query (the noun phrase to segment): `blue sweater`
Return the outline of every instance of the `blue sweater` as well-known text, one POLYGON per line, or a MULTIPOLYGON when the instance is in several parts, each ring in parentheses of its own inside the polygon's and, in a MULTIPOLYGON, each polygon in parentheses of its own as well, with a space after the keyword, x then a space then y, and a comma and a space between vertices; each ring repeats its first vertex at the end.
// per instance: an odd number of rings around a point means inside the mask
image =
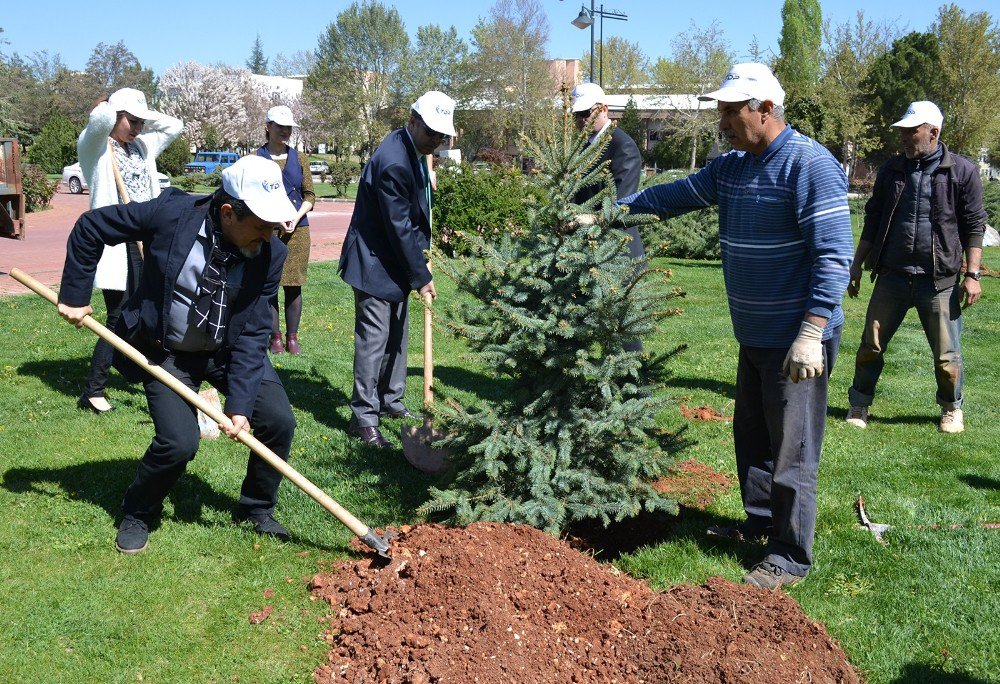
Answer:
POLYGON ((739 150, 720 156, 699 172, 672 183, 655 186, 619 200, 634 213, 654 213, 665 219, 714 204, 719 205, 719 232, 723 270, 734 333, 741 345, 779 349, 791 345, 807 312, 829 319, 824 339, 845 319, 840 303, 849 280, 849 268, 853 255, 853 240, 846 193, 847 179, 836 159, 819 144, 787 126, 759 157, 739 150))

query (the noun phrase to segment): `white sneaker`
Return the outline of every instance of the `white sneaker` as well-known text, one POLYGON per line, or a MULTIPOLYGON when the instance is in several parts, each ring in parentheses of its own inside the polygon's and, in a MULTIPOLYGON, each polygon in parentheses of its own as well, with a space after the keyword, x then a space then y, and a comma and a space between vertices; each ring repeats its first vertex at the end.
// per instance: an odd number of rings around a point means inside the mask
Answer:
POLYGON ((846 418, 846 422, 851 425, 861 429, 866 429, 869 417, 868 407, 860 406, 851 406, 846 418))
POLYGON ((939 425, 939 431, 947 433, 960 433, 964 431, 964 415, 961 409, 943 410, 939 425))

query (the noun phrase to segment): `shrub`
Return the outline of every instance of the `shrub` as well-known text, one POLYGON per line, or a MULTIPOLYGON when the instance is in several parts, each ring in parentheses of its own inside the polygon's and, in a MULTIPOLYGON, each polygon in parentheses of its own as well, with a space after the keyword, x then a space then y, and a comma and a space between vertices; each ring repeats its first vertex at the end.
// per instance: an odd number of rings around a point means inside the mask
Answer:
POLYGON ((661 253, 656 244, 662 244, 662 253, 670 257, 696 259, 717 259, 721 257, 721 249, 719 241, 719 216, 717 207, 713 206, 672 218, 653 225, 649 230, 649 237, 644 236, 644 241, 652 253, 661 253))
POLYGON ((77 136, 80 130, 69 118, 60 114, 54 114, 47 121, 28 149, 26 155, 26 161, 39 166, 47 173, 61 173, 63 167, 75 163, 77 156, 77 136))
POLYGON ((338 196, 342 196, 346 195, 348 186, 360 174, 360 169, 357 163, 345 160, 335 161, 329 164, 329 173, 321 176, 322 180, 332 186, 338 196))
POLYGON ((983 204, 988 216, 987 219, 988 224, 1000 231, 1000 182, 984 181, 983 186, 983 204))
POLYGON ((505 234, 517 233, 527 225, 528 213, 526 203, 529 197, 540 197, 540 191, 533 187, 519 171, 500 168, 474 170, 471 164, 442 164, 437 173, 437 190, 434 200, 434 228, 439 238, 439 245, 448 255, 469 254, 469 236, 475 234, 490 242, 505 234))
POLYGON ((222 182, 222 168, 217 167, 211 174, 201 174, 199 181, 202 184, 211 187, 220 187, 222 182))
POLYGON ((25 198, 26 211, 30 212, 48 208, 58 185, 58 181, 47 179, 45 172, 39 165, 21 163, 21 172, 22 187, 25 198))
POLYGON ((172 176, 180 176, 183 172, 184 166, 191 161, 192 157, 190 150, 190 142, 185 136, 180 136, 157 157, 157 166, 158 170, 172 176))
POLYGON ((178 176, 172 179, 172 185, 186 192, 192 192, 198 184, 204 184, 205 174, 198 172, 178 176))

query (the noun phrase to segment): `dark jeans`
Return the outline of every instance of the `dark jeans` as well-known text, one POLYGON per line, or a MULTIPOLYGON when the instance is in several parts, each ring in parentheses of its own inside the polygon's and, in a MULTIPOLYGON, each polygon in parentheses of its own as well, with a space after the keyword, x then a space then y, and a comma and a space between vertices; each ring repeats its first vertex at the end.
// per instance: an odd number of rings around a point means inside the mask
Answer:
MULTIPOLYGON (((140 462, 135 479, 126 492, 122 506, 124 512, 149 521, 161 513, 164 499, 196 454, 200 438, 196 409, 162 383, 150 377, 144 382, 149 410, 155 429, 154 438, 140 462)), ((280 383, 265 379, 261 384, 250 420, 254 436, 287 462, 296 423, 285 390, 280 383)), ((275 505, 281 474, 260 457, 251 451, 239 501, 239 512, 270 512, 275 505)), ((206 380, 224 394, 228 391, 227 368, 219 363, 209 354, 179 352, 168 357, 161 366, 196 392, 206 380)))
POLYGON ((756 532, 771 528, 765 559, 793 575, 806 576, 812 564, 812 549, 815 532, 817 478, 826 418, 829 378, 836 360, 843 328, 837 327, 830 340, 823 343, 825 368, 822 376, 793 383, 783 372, 783 363, 788 350, 741 346, 737 373, 734 424, 736 462, 743 501, 750 529, 756 532))
MULTIPOLYGON (((114 348, 102 338, 99 338, 94 348, 87 378, 81 396, 85 398, 105 396, 105 391, 114 354, 114 348)), ((122 305, 127 294, 123 291, 102 289, 107 312, 106 327, 113 331, 120 317, 122 305)))
POLYGON ((878 275, 868 307, 861 343, 857 352, 854 379, 848 395, 851 406, 870 406, 874 398, 876 386, 884 366, 884 357, 890 342, 911 307, 916 309, 933 356, 937 389, 936 401, 945 410, 961 409, 964 378, 960 341, 962 324, 961 313, 962 289, 957 285, 938 291, 930 275, 907 275, 886 270, 878 275))

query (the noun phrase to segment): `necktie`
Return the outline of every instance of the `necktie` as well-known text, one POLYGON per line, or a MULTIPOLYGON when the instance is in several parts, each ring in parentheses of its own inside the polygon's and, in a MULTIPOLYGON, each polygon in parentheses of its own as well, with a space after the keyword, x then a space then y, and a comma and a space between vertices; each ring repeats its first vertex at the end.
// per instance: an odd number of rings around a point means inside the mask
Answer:
POLYGON ((227 321, 227 306, 228 294, 226 285, 229 265, 236 260, 236 255, 224 249, 221 244, 222 240, 221 233, 213 231, 213 243, 210 255, 198 285, 198 294, 195 306, 196 312, 195 325, 204 331, 216 344, 222 344, 227 321))
POLYGON ((420 166, 423 174, 424 189, 428 210, 430 211, 432 204, 432 198, 429 171, 427 164, 426 156, 421 154, 419 158, 420 162, 420 166))

